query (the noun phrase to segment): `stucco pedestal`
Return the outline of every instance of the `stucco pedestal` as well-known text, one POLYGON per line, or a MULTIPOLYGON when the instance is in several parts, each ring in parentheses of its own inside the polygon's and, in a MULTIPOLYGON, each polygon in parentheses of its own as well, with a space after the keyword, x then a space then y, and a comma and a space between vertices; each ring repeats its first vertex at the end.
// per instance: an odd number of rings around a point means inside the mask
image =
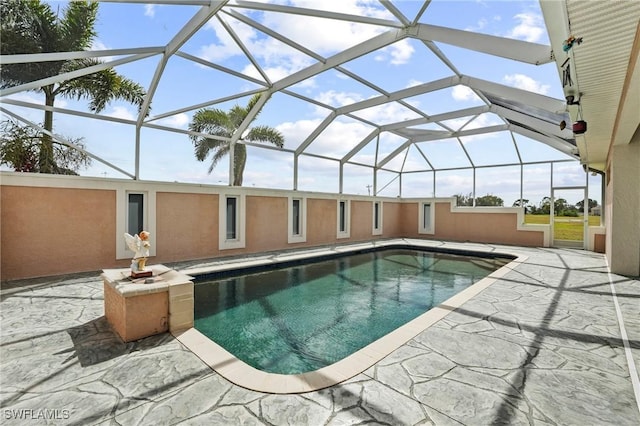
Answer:
POLYGON ((102 275, 104 286, 104 307, 107 320, 119 336, 126 342, 132 341, 168 331, 175 332, 193 327, 194 311, 192 277, 173 270, 163 265, 152 265, 147 267, 153 271, 152 278, 129 279, 130 269, 104 269, 102 275), (144 282, 153 278, 152 284, 144 282))

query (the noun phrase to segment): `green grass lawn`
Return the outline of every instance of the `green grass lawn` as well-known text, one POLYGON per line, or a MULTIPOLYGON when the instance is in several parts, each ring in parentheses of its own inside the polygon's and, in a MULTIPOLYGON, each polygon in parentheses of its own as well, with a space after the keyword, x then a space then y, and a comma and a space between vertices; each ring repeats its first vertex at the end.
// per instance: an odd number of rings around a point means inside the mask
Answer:
MULTIPOLYGON (((557 217, 554 226, 554 239, 571 240, 583 240, 582 217, 557 217)), ((535 215, 527 214, 525 217, 525 223, 538 224, 549 224, 550 219, 549 215, 535 215)), ((600 226, 600 216, 589 216, 589 226, 600 226)))

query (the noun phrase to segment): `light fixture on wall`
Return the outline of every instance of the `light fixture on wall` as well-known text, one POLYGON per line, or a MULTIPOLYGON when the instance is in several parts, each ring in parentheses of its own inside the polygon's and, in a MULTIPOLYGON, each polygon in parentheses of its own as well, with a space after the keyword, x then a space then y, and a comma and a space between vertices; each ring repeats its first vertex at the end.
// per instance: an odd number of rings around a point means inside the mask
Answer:
POLYGON ((583 120, 579 120, 574 123, 572 128, 574 134, 582 134, 586 132, 587 130, 587 122, 583 120))

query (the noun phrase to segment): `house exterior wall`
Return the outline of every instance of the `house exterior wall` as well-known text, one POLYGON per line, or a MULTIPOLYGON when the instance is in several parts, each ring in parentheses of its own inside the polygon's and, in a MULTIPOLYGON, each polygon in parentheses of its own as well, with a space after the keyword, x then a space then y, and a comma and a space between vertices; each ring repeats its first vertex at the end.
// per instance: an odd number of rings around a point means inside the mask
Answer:
POLYGON ((146 226, 151 232, 152 254, 147 264, 220 257, 387 238, 412 237, 541 246, 546 245, 543 229, 532 227, 525 229, 519 223, 522 213, 515 208, 464 210, 452 206, 453 199, 437 199, 435 211, 435 230, 433 234, 418 234, 418 211, 421 200, 311 193, 250 188, 232 188, 218 186, 44 175, 3 172, 0 188, 0 231, 1 277, 2 281, 129 266, 132 253, 124 250, 126 195, 130 192, 144 192, 147 211, 146 226), (246 238, 244 246, 225 249, 219 244, 221 213, 220 202, 227 193, 242 194, 245 205, 244 214, 246 238), (289 204, 292 197, 306 199, 306 242, 287 243, 289 204), (347 237, 338 238, 337 215, 339 199, 349 201, 350 231, 347 237), (382 201, 382 235, 373 235, 373 201, 382 201))
POLYGON ((635 276, 640 276, 640 189, 640 137, 640 128, 636 132, 630 143, 612 146, 607 176, 605 213, 606 241, 606 255, 612 272, 624 275, 635 276))

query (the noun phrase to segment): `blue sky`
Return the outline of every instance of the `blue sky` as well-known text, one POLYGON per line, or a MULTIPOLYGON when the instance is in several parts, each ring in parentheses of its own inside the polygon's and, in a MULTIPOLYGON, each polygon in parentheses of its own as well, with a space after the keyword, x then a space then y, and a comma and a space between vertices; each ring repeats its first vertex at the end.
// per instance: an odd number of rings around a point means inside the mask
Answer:
MULTIPOLYGON (((433 1, 419 22, 545 44, 549 44, 538 1, 433 1)), ((100 3, 95 49, 114 49, 165 45, 198 10, 198 6, 170 6, 112 3, 100 3)), ((174 55, 168 63, 153 99, 151 116, 257 89, 261 86, 174 55)), ((406 39, 344 64, 345 68, 389 92, 453 75, 419 40, 406 39)), ((208 162, 195 161, 192 144, 187 135, 145 128, 141 130, 142 179, 199 183, 226 184, 229 164, 225 159, 208 175, 208 162)), ((282 34, 325 58, 385 30, 375 26, 238 8, 234 10, 282 34)), ((553 63, 540 66, 527 65, 436 42, 439 49, 464 74, 562 99, 563 95, 559 76, 553 63)), ((89 151, 132 173, 134 168, 135 127, 55 113, 54 132, 67 137, 83 137, 89 151)), ((295 149, 328 114, 329 110, 281 93, 273 95, 254 124, 272 125, 285 135, 285 148, 295 149)), ((276 81, 317 61, 287 46, 228 15, 222 18, 236 33, 271 80, 276 81)), ((181 51, 258 79, 263 79, 215 17, 182 46, 181 51)), ((336 107, 380 95, 374 90, 332 69, 292 86, 289 90, 336 107)), ((249 147, 243 185, 288 189, 293 187, 293 163, 291 154, 249 147)), ((372 127, 352 118, 339 117, 309 147, 307 152, 341 157, 372 131, 372 127)), ((477 165, 517 162, 517 156, 509 132, 463 138, 464 147, 477 165)), ((407 99, 408 103, 431 115, 483 104, 473 93, 462 85, 407 99)), ((503 198, 508 206, 519 196, 520 167, 505 167, 494 169, 477 169, 477 195, 494 194, 503 198)), ((338 192, 338 163, 302 155, 299 165, 299 190, 338 192)), ((466 155, 456 141, 447 140, 418 144, 436 168, 467 166, 466 155)), ((333 11, 394 20, 390 12, 374 1, 343 0, 327 2, 325 7, 333 11)), ((525 197, 535 202, 549 194, 549 165, 525 166, 525 197)), ((438 173, 437 197, 472 192, 472 170, 438 173)), ((417 117, 414 112, 398 104, 356 112, 359 118, 383 124, 417 117)), ((516 141, 524 162, 568 158, 537 142, 516 135, 516 141)), ((119 72, 148 88, 160 57, 154 57, 115 68, 119 72)), ((404 174, 402 185, 402 196, 433 196, 433 173, 404 174)), ((367 186, 372 184, 372 172, 366 167, 346 165, 344 193, 367 194, 367 186)), ((585 177, 579 164, 555 165, 553 182, 557 185, 583 185, 585 177)), ((386 165, 397 170, 405 160, 405 170, 421 170, 426 164, 417 150, 412 147, 404 160, 404 154, 386 165)), ((393 173, 379 172, 378 188, 386 187, 380 195, 397 196, 400 186, 393 173)), ((102 114, 135 120, 135 107, 115 101, 102 114)), ((195 109, 153 122, 175 128, 186 129, 195 109)), ((96 161, 82 175, 124 178, 124 175, 96 161)), ((382 135, 379 154, 388 154, 404 141, 396 135, 382 135)), ((399 1, 392 3, 411 21, 423 2, 399 1)), ((370 144, 352 159, 362 164, 373 164, 376 145, 370 144)), ((57 98, 56 106, 85 112, 87 102, 57 98)), ((9 108, 36 122, 42 122, 42 112, 13 106, 9 108)), ((477 127, 501 123, 495 115, 483 114, 471 125, 477 127)), ((42 97, 33 91, 11 97, 42 104, 42 97)), ((223 109, 248 101, 247 97, 214 106, 223 109)), ((300 7, 320 7, 321 2, 290 1, 300 7)), ((589 197, 599 200, 600 188, 593 186, 589 197)), ((65 6, 66 2, 51 2, 54 8, 65 6)), ((460 126, 467 120, 448 124, 460 126)))

